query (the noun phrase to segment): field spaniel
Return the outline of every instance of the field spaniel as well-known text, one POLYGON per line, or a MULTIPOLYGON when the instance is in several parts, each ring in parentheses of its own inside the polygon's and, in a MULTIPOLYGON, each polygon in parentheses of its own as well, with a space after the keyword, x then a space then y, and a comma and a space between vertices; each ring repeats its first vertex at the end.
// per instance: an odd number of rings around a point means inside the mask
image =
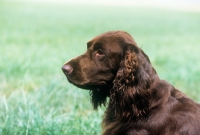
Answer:
POLYGON ((95 110, 102 105, 107 105, 102 124, 103 131, 102 135, 200 135, 200 105, 196 103, 167 82, 159 78, 148 57, 137 45, 133 38, 128 33, 121 31, 113 31, 111 32, 107 32, 96 37, 87 43, 87 51, 83 54, 71 60, 63 65, 62 69, 69 82, 80 88, 90 90, 91 101, 95 110))

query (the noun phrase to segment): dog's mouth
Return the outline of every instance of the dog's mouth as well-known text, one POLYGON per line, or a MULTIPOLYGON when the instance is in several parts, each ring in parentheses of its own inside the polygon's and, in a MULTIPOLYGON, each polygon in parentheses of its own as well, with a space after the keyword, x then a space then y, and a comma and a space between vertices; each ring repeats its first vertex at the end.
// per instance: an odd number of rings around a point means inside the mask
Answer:
POLYGON ((93 74, 92 78, 85 73, 86 74, 82 74, 78 69, 78 71, 74 69, 68 64, 67 64, 62 67, 63 72, 65 75, 68 81, 69 82, 74 85, 82 89, 91 90, 98 90, 98 91, 103 89, 107 89, 111 87, 112 86, 112 82, 113 78, 109 77, 109 78, 104 76, 100 74, 96 74, 94 78, 93 76, 94 76, 93 74))
POLYGON ((102 80, 96 81, 95 80, 91 81, 85 80, 86 81, 81 80, 77 81, 79 80, 75 80, 70 77, 71 76, 66 76, 66 77, 68 81, 69 82, 74 85, 82 89, 91 90, 99 90, 108 86, 108 82, 107 84, 106 81, 102 80))

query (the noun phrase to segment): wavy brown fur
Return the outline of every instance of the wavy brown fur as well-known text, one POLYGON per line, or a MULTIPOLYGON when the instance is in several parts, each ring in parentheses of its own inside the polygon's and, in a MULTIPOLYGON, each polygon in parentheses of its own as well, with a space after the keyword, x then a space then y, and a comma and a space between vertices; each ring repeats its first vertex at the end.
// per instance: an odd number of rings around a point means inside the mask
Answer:
POLYGON ((103 135, 198 135, 200 132, 200 105, 196 103, 181 92, 165 81, 160 80, 156 72, 152 66, 148 57, 137 45, 132 37, 128 33, 120 31, 115 31, 111 32, 108 32, 98 36, 88 42, 87 46, 88 48, 86 53, 75 58, 66 63, 63 67, 63 71, 67 77, 68 81, 81 88, 90 90, 91 101, 95 110, 102 105, 106 105, 107 98, 109 98, 102 125, 103 129, 103 135))

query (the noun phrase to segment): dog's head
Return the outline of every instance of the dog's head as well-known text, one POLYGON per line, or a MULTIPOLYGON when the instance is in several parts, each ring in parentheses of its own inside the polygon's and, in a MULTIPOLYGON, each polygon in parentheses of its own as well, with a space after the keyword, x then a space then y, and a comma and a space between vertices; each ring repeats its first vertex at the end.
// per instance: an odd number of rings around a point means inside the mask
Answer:
POLYGON ((124 32, 120 32, 116 31, 118 32, 108 32, 98 36, 93 39, 87 43, 87 51, 83 54, 75 58, 64 64, 65 65, 61 68, 67 77, 68 81, 81 88, 93 90, 98 90, 105 86, 112 85, 112 83, 115 77, 120 65, 120 62, 123 57, 123 51, 126 43, 126 45, 131 44, 135 46, 136 48, 136 44, 130 35, 124 32))
POLYGON ((137 45, 133 38, 129 34, 125 32, 119 31, 113 31, 111 32, 107 32, 96 37, 87 43, 87 51, 83 54, 75 58, 64 64, 62 69, 67 78, 69 82, 81 88, 91 90, 91 98, 95 109, 100 105, 106 103, 106 97, 110 97, 113 103, 121 97, 115 96, 121 92, 123 94, 129 92, 129 94, 135 93, 132 90, 132 92, 124 90, 130 87, 134 87, 139 89, 135 91, 136 94, 139 90, 144 88, 149 87, 150 80, 150 76, 152 69, 149 59, 137 45))

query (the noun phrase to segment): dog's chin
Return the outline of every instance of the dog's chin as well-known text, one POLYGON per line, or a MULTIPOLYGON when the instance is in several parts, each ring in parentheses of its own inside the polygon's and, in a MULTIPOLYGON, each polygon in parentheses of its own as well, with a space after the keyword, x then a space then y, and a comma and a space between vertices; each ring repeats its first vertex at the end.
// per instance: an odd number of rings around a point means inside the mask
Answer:
POLYGON ((108 83, 107 83, 104 81, 91 82, 85 81, 86 82, 82 81, 75 81, 69 78, 67 78, 69 82, 79 88, 87 90, 91 90, 98 91, 102 90, 109 89, 108 86, 109 86, 108 83))

